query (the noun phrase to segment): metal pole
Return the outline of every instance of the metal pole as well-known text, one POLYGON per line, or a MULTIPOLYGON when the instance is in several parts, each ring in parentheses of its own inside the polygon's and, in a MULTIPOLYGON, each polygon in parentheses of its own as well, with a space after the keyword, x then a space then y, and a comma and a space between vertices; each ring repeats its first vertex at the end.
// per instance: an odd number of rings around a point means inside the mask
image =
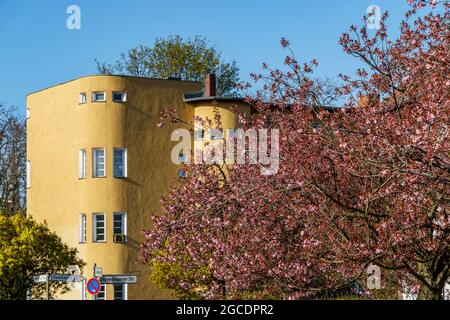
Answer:
POLYGON ((83 279, 81 282, 81 287, 82 285, 81 292, 82 295, 81 300, 85 301, 83 300, 85 300, 86 293, 85 295, 86 285, 86 279, 83 279))
POLYGON ((46 274, 46 299, 49 300, 50 300, 50 295, 49 280, 49 276, 50 275, 46 274))

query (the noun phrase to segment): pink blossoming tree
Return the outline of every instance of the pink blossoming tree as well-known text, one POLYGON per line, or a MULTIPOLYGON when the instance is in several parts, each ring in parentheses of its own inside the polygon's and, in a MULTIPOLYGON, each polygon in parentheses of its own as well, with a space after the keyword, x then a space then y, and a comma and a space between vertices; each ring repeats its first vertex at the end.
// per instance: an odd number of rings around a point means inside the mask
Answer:
MULTIPOLYGON (((248 99, 256 111, 252 116, 243 117, 243 127, 262 128, 276 128, 280 130, 280 169, 276 175, 262 176, 258 165, 240 165, 231 167, 199 165, 189 167, 189 177, 178 182, 163 201, 164 214, 155 218, 153 230, 146 232, 146 240, 142 245, 143 260, 162 272, 160 283, 182 297, 197 298, 306 298, 325 288, 334 289, 357 280, 365 281, 368 265, 379 266, 383 272, 394 272, 399 288, 417 289, 421 299, 440 299, 446 282, 450 275, 450 142, 449 138, 450 84, 450 6, 448 2, 428 1, 433 9, 420 17, 418 10, 427 6, 427 1, 410 0, 411 9, 406 13, 399 38, 392 41, 388 36, 385 23, 388 14, 383 15, 379 30, 373 36, 364 28, 353 27, 339 39, 343 49, 366 64, 367 69, 357 69, 355 79, 341 74, 343 85, 336 90, 346 98, 345 108, 333 109, 321 107, 331 97, 322 84, 311 77, 316 61, 301 65, 291 51, 285 60, 286 70, 273 69, 264 64, 265 73, 252 75, 256 81, 264 83, 256 98, 248 99)), ((282 38, 281 45, 290 51, 289 41, 282 38)))

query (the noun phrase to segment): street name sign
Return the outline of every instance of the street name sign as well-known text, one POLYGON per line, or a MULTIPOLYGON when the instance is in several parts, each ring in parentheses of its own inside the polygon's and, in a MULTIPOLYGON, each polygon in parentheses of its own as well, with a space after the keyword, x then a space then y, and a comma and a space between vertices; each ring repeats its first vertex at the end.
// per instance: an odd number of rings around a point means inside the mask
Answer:
POLYGON ((50 275, 50 281, 61 282, 65 282, 69 283, 74 282, 80 282, 84 280, 85 279, 81 276, 79 275, 75 275, 57 274, 54 274, 50 275))
POLYGON ((103 284, 132 284, 137 283, 137 276, 133 275, 105 275, 100 278, 100 282, 103 284))
POLYGON ((44 274, 42 275, 34 276, 33 278, 33 282, 36 283, 44 283, 48 281, 61 282, 71 283, 76 282, 81 282, 85 279, 83 277, 79 275, 59 274, 50 274, 48 275, 44 274))

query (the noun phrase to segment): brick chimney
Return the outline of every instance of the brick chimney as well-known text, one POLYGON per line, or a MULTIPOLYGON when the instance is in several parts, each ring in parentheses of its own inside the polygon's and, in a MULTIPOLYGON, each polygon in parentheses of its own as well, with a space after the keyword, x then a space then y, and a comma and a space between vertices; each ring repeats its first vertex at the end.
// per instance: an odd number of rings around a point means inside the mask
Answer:
POLYGON ((216 78, 215 74, 208 74, 206 75, 205 84, 205 96, 207 97, 211 97, 216 96, 216 78))

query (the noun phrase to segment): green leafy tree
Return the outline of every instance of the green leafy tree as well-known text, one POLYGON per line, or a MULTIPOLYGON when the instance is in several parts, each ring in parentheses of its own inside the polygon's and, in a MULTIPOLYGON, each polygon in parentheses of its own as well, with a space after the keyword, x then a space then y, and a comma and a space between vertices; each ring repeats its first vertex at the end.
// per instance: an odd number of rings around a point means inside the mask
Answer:
MULTIPOLYGON (((24 300, 28 297, 32 299, 40 299, 44 297, 45 285, 33 283, 33 276, 48 273, 67 273, 69 265, 76 265, 81 269, 84 267, 85 263, 77 257, 77 250, 66 246, 56 234, 51 232, 45 224, 40 224, 20 213, 17 213, 12 215, 0 214, 0 300, 24 300)), ((69 289, 66 284, 54 282, 50 284, 50 291, 51 295, 65 292, 69 289)))
POLYGON ((115 74, 145 77, 168 78, 172 77, 184 80, 196 81, 203 82, 206 73, 214 73, 217 77, 217 94, 224 96, 232 96, 238 94, 239 72, 236 61, 226 62, 221 58, 221 54, 213 47, 210 47, 206 38, 198 36, 192 38, 184 39, 178 35, 156 39, 152 48, 141 45, 131 49, 126 53, 122 53, 120 59, 113 64, 96 61, 98 74, 115 74))

